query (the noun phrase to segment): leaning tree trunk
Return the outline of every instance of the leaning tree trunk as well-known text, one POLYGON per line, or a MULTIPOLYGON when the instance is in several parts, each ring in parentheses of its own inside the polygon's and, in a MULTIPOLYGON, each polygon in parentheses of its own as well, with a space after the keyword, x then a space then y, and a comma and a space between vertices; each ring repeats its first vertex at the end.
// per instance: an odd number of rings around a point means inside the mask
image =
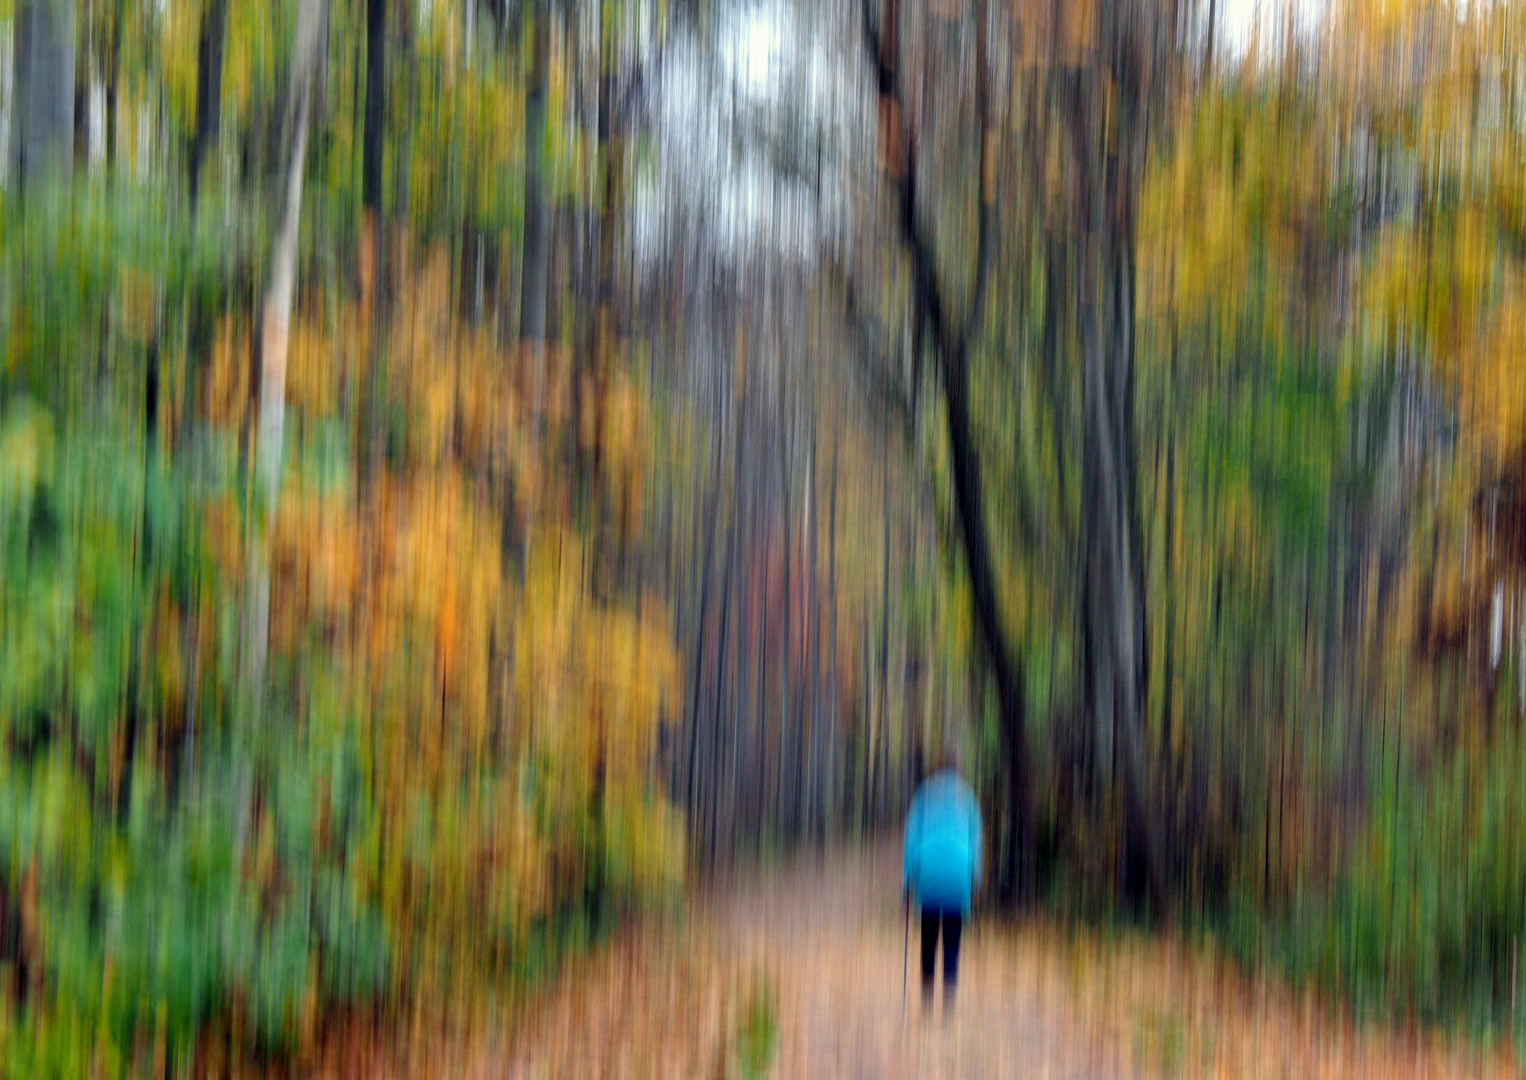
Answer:
POLYGON ((279 486, 284 438, 286 376, 291 316, 295 292, 298 241, 312 90, 315 80, 324 11, 323 0, 302 0, 297 20, 290 102, 290 148, 286 174, 283 217, 272 247, 270 278, 265 296, 260 345, 260 374, 255 456, 255 489, 258 538, 250 549, 250 595, 246 618, 246 673, 249 687, 257 694, 263 685, 268 641, 271 589, 269 548, 279 486))
POLYGON ((988 14, 985 2, 975 4, 975 97, 979 134, 977 245, 968 305, 962 318, 954 313, 951 292, 938 269, 938 258, 918 196, 920 129, 908 119, 901 73, 897 0, 885 0, 882 20, 876 25, 870 0, 862 0, 864 43, 878 78, 880 147, 897 201, 900 234, 912 262, 914 323, 925 328, 938 360, 944 394, 946 427, 960 533, 979 635, 998 690, 1003 766, 1009 797, 1011 847, 1004 857, 1003 900, 1010 903, 1031 895, 1036 884, 1035 863, 1037 828, 1032 767, 1026 732, 1026 680, 1021 656, 1009 638, 1001 613, 985 512, 982 474, 970 416, 969 362, 974 342, 981 330, 995 229, 995 152, 999 129, 992 119, 987 49, 988 14))

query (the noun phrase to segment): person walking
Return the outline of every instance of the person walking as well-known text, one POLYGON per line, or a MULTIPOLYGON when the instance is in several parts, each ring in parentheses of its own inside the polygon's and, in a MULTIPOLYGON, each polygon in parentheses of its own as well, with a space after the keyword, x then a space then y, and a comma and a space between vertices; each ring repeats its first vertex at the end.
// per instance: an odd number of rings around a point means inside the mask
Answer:
POLYGON ((903 892, 909 907, 914 902, 921 915, 921 986, 924 1012, 930 1010, 933 1002, 937 945, 942 938, 945 1016, 953 1011, 962 928, 970 912, 972 896, 982 881, 983 828, 978 803, 971 787, 960 775, 958 753, 951 745, 940 755, 934 772, 917 789, 907 815, 903 849, 903 892))

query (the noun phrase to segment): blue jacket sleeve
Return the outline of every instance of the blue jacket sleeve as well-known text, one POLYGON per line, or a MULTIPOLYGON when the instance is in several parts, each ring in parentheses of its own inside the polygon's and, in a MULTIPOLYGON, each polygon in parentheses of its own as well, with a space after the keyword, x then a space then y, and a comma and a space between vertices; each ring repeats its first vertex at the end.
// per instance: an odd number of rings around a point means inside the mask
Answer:
POLYGON ((903 889, 915 889, 917 884, 917 865, 919 858, 922 800, 921 792, 917 792, 913 799, 908 814, 904 831, 903 848, 903 889))

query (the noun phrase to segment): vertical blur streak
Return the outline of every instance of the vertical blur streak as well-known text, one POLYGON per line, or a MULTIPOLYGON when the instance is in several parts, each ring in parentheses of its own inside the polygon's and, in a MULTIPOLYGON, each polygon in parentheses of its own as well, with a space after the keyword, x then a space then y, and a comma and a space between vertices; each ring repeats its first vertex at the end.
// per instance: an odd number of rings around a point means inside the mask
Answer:
POLYGON ((258 688, 264 681, 270 617, 269 521, 277 506, 283 457, 287 375, 300 222, 310 118, 309 114, 325 0, 304 0, 298 11, 289 96, 287 181, 281 200, 281 225, 272 242, 270 278, 263 303, 259 359, 258 419, 255 440, 255 514, 259 534, 251 546, 249 614, 245 622, 248 685, 258 688))
POLYGON ((9 112, 11 140, 8 148, 10 185, 19 193, 27 187, 58 180, 67 172, 71 157, 73 128, 76 15, 74 5, 66 0, 19 0, 12 16, 14 29, 12 91, 9 112))

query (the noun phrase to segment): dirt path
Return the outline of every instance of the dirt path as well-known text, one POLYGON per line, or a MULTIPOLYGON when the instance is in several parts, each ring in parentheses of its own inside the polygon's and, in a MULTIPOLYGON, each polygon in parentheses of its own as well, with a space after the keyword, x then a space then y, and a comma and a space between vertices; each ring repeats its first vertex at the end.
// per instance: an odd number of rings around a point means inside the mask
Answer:
POLYGON ((1140 936, 1108 941, 1037 922, 1014 928, 977 919, 968 935, 954 1020, 919 1015, 913 934, 911 986, 902 1000, 903 925, 897 899, 898 864, 893 847, 802 858, 780 869, 717 884, 688 903, 684 917, 652 918, 566 970, 551 993, 518 1016, 510 1032, 489 1023, 490 1037, 432 1043, 379 1075, 530 1080, 886 1080, 917 1077, 1064 1080, 1147 1077, 1372 1078, 1520 1076, 1510 1061, 1388 1031, 1357 1030, 1309 1000, 1244 977, 1198 952, 1140 936), (743 1063, 751 1006, 766 996, 772 1021, 750 1026, 768 1036, 769 1058, 765 1073, 750 1072, 743 1063))
POLYGON ((1046 975, 998 933, 977 922, 966 938, 958 1008, 948 1022, 939 1010, 923 1019, 918 998, 914 934, 909 985, 903 990, 904 927, 897 892, 899 865, 891 848, 801 858, 768 874, 715 884, 678 925, 657 919, 567 973, 556 992, 523 1017, 503 1054, 512 1080, 729 1080, 748 1076, 742 1053, 756 987, 765 986, 772 1019, 766 1075, 781 1080, 898 1080, 915 1077, 980 1078, 1023 1077, 1086 1080, 1136 1075, 1109 1040, 1082 1032, 1066 1014, 1068 999, 1047 985, 1063 976, 1058 970, 1046 975))
POLYGON ((1046 993, 1047 977, 998 932, 979 920, 971 926, 963 950, 957 1008, 947 1021, 939 1008, 924 1018, 919 1000, 916 929, 908 936, 898 901, 899 863, 892 848, 843 856, 806 858, 749 889, 726 889, 717 905, 719 930, 755 968, 765 971, 778 990, 779 1042, 774 1076, 793 1079, 892 1080, 915 1077, 978 1078, 1029 1077, 1060 1080, 1132 1076, 1130 1064, 1105 1041, 1082 1031, 1068 1014, 1064 997, 1046 993))

